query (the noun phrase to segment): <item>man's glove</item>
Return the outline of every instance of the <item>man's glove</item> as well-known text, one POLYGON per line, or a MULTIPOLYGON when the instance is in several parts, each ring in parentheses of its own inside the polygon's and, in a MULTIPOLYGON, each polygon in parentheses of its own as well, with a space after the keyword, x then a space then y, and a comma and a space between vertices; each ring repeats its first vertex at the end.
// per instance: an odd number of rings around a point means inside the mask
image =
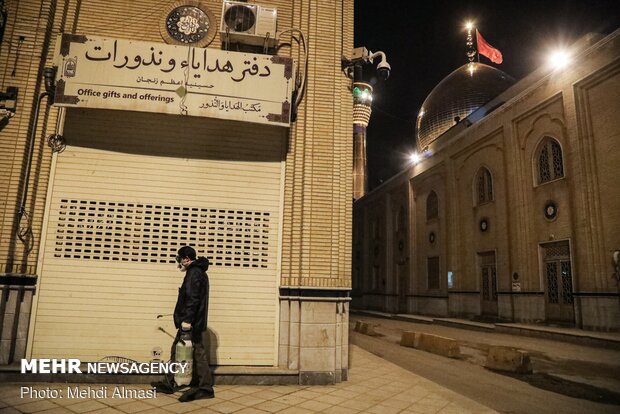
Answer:
POLYGON ((181 330, 184 331, 190 331, 192 329, 192 325, 191 324, 186 322, 182 322, 181 325, 181 330))

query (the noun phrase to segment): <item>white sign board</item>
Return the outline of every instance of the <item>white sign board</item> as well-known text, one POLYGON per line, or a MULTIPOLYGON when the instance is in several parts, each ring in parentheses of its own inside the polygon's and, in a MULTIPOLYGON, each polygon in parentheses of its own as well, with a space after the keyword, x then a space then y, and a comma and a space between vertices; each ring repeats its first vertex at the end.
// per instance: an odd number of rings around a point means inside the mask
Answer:
POLYGON ((289 126, 294 82, 293 58, 278 56, 231 52, 208 48, 198 48, 116 39, 110 39, 79 35, 63 34, 60 38, 59 55, 55 104, 60 106, 127 110, 211 117, 284 126, 289 126))

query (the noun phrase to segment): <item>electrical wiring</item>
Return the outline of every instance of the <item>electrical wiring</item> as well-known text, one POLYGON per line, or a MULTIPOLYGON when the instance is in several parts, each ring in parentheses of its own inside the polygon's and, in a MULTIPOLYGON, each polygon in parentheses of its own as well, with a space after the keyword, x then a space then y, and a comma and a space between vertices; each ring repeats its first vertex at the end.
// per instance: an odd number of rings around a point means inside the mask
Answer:
POLYGON ((291 33, 292 40, 294 38, 299 42, 292 34, 293 33, 298 33, 300 36, 304 54, 304 69, 303 76, 297 76, 296 80, 298 93, 294 104, 297 108, 301 102, 305 91, 307 75, 308 75, 308 58, 309 56, 308 47, 305 36, 302 30, 296 28, 292 28, 283 31, 278 34, 281 35, 287 33, 291 33))

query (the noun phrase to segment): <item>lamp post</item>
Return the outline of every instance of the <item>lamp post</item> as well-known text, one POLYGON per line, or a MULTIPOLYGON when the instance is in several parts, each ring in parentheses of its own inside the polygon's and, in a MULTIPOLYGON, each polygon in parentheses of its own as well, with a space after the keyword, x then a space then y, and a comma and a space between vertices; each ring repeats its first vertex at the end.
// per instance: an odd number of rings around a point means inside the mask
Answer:
POLYGON ((353 127, 354 149, 354 160, 353 177, 354 181, 353 188, 353 198, 356 200, 364 196, 367 190, 367 172, 366 149, 366 129, 369 123, 372 110, 371 106, 373 89, 371 85, 367 83, 359 81, 354 81, 353 86, 353 127))
POLYGON ((368 80, 372 78, 368 72, 377 59, 376 70, 376 76, 385 81, 389 77, 391 69, 384 52, 371 52, 365 47, 359 47, 354 49, 350 59, 343 56, 341 64, 343 70, 348 78, 352 79, 353 111, 354 158, 353 173, 353 197, 355 201, 364 196, 367 190, 366 136, 366 129, 370 121, 373 88, 368 80))

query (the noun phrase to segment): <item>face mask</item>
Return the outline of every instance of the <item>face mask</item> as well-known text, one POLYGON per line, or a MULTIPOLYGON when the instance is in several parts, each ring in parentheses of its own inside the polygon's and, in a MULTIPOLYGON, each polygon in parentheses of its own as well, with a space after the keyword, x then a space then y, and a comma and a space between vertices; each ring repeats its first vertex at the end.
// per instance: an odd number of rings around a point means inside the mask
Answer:
POLYGON ((179 256, 178 255, 175 259, 177 263, 177 268, 182 272, 187 270, 186 266, 181 263, 182 262, 182 258, 179 256))

